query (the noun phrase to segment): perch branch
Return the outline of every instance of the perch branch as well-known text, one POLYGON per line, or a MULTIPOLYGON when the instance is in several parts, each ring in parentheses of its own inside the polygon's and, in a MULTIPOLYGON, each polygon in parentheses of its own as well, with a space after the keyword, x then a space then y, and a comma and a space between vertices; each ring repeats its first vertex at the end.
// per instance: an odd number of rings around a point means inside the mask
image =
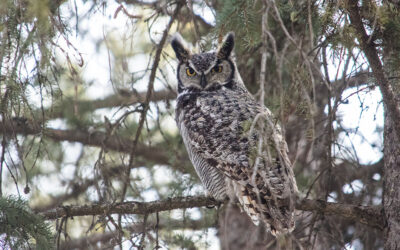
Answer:
POLYGON ((123 202, 111 204, 98 204, 78 206, 64 206, 40 213, 45 219, 51 220, 67 216, 67 217, 109 214, 140 214, 142 215, 171 210, 217 205, 220 203, 213 199, 199 196, 197 197, 192 197, 183 197, 171 198, 164 200, 149 202, 123 202))
MULTIPOLYGON (((126 202, 110 204, 98 204, 78 206, 68 206, 60 207, 44 212, 40 213, 45 219, 52 220, 64 217, 83 216, 109 214, 148 214, 176 209, 180 209, 209 206, 217 206, 221 203, 209 197, 198 196, 196 197, 181 197, 171 198, 164 200, 149 202, 126 202)), ((321 213, 327 215, 337 215, 382 230, 384 226, 384 220, 381 211, 381 206, 365 206, 328 202, 321 200, 299 199, 296 203, 297 210, 321 213)))

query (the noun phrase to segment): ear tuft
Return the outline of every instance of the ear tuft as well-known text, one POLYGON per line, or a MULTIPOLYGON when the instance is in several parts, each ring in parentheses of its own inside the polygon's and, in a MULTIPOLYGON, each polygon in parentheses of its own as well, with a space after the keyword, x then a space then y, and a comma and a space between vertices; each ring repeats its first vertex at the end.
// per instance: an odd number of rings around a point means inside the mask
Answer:
POLYGON ((217 57, 221 59, 225 59, 229 57, 234 47, 234 34, 233 32, 229 32, 225 37, 217 53, 217 57))
POLYGON ((189 49, 187 48, 185 40, 183 39, 179 33, 177 33, 172 37, 171 41, 171 45, 175 52, 177 59, 181 62, 185 62, 189 60, 191 56, 191 53, 189 49))

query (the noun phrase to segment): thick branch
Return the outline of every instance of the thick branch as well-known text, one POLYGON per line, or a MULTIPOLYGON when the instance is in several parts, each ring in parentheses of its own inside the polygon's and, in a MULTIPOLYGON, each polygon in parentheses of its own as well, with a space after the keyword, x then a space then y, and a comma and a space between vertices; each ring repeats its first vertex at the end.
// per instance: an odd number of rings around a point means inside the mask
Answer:
POLYGON ((393 122, 397 136, 397 138, 400 138, 400 108, 398 103, 397 103, 393 89, 385 75, 382 64, 378 55, 378 53, 371 39, 367 34, 365 29, 359 12, 358 1, 347 1, 347 10, 349 14, 350 20, 357 33, 360 43, 361 48, 366 56, 373 73, 379 86, 383 96, 383 100, 389 114, 393 122))
MULTIPOLYGON (((75 102, 70 98, 66 98, 59 104, 54 107, 52 111, 46 111, 47 117, 52 119, 57 118, 65 117, 66 114, 74 114, 74 106, 77 107, 79 113, 92 112, 97 109, 108 108, 131 105, 139 103, 144 103, 146 98, 147 90, 146 92, 134 93, 128 93, 114 94, 101 99, 86 101, 79 101, 75 102)), ((150 102, 156 102, 170 100, 175 99, 176 93, 170 90, 163 90, 154 92, 150 98, 150 102)))
MULTIPOLYGON (((127 202, 111 204, 99 204, 79 206, 75 206, 59 207, 45 212, 39 213, 46 219, 51 220, 67 216, 80 216, 110 214, 148 214, 176 209, 181 209, 208 206, 215 206, 220 205, 220 202, 208 197, 199 196, 197 197, 182 197, 172 198, 165 200, 150 202, 127 202)), ((312 211, 328 215, 338 215, 363 224, 379 229, 383 229, 384 225, 384 221, 381 212, 381 206, 367 206, 344 204, 328 202, 317 200, 302 199, 296 203, 296 209, 304 211, 312 211)))
POLYGON ((327 183, 327 187, 329 187, 325 191, 329 193, 333 191, 337 192, 339 196, 339 200, 347 203, 348 199, 343 197, 347 197, 352 200, 354 194, 348 195, 343 194, 343 185, 351 183, 355 180, 360 180, 367 185, 369 190, 372 190, 381 187, 382 182, 373 179, 375 174, 383 174, 383 168, 384 163, 382 158, 381 160, 373 164, 367 165, 362 165, 349 161, 343 160, 343 162, 336 165, 335 166, 336 171, 334 176, 330 176, 324 175, 320 177, 322 182, 327 183))
POLYGON ((335 95, 340 94, 342 94, 343 91, 348 88, 360 86, 369 83, 374 76, 371 72, 366 71, 362 70, 362 71, 357 72, 349 76, 344 79, 339 79, 330 83, 333 88, 333 91, 335 95))
MULTIPOLYGON (((0 133, 31 135, 42 135, 57 141, 62 141, 79 142, 89 146, 103 147, 107 149, 121 152, 130 153, 132 149, 132 141, 116 135, 108 135, 104 132, 96 131, 91 133, 81 130, 66 130, 45 128, 41 128, 37 123, 31 122, 24 118, 16 118, 12 120, 0 121, 0 126, 2 129, 0 133)), ((139 143, 136 149, 137 154, 152 162, 159 164, 168 164, 170 157, 164 153, 164 151, 156 147, 147 146, 139 143)))
POLYGON ((344 161, 335 167, 339 170, 337 174, 337 178, 341 178, 345 181, 350 182, 354 180, 359 179, 372 180, 373 176, 377 173, 382 175, 384 166, 383 158, 377 162, 373 164, 368 165, 364 165, 353 163, 348 161, 344 161))
POLYGON ((338 215, 360 223, 376 228, 383 230, 384 226, 384 221, 382 213, 382 206, 367 206, 335 203, 323 201, 324 200, 315 200, 303 199, 297 201, 296 205, 296 209, 304 211, 313 211, 327 215, 338 215))
POLYGON ((166 200, 147 202, 126 202, 110 204, 98 204, 78 206, 68 206, 60 207, 44 212, 40 213, 45 219, 49 219, 51 220, 67 216, 84 216, 91 215, 114 214, 140 214, 142 215, 171 210, 209 206, 214 206, 219 204, 219 202, 213 199, 199 196, 200 197, 184 197, 170 198, 166 200))

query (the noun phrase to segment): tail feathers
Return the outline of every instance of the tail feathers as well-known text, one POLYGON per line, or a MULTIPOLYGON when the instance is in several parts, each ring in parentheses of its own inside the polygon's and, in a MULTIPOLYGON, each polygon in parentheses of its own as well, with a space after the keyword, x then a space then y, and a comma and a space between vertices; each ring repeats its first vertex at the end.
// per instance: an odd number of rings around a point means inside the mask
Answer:
POLYGON ((258 226, 260 221, 259 216, 259 214, 257 210, 255 201, 249 196, 244 193, 246 193, 245 188, 239 185, 235 186, 236 196, 237 197, 241 205, 241 206, 251 219, 256 226, 258 226))
POLYGON ((262 220, 265 224, 267 229, 275 236, 292 232, 294 229, 294 214, 292 206, 288 205, 287 202, 282 202, 285 204, 278 204, 281 202, 274 202, 273 200, 269 200, 265 203, 264 203, 258 199, 255 193, 249 193, 247 189, 240 185, 236 185, 235 189, 236 195, 243 209, 248 215, 257 227, 262 220))

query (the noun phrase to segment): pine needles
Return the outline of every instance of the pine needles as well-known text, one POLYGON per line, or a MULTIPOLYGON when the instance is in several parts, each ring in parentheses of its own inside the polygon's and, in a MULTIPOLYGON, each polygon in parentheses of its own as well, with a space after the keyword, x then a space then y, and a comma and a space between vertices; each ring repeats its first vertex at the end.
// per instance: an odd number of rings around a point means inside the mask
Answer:
POLYGON ((45 223, 42 217, 33 213, 30 209, 26 201, 14 196, 10 196, 6 197, 0 197, 0 248, 23 249, 29 248, 42 249, 54 249, 54 238, 49 225, 45 223))
POLYGON ((229 31, 233 31, 237 32, 236 36, 242 39, 238 41, 241 43, 247 48, 251 48, 257 46, 260 42, 260 31, 259 33, 260 13, 259 14, 260 7, 258 2, 253 0, 248 1, 232 0, 225 0, 222 9, 217 14, 217 30, 219 30, 221 34, 225 34, 229 31))

